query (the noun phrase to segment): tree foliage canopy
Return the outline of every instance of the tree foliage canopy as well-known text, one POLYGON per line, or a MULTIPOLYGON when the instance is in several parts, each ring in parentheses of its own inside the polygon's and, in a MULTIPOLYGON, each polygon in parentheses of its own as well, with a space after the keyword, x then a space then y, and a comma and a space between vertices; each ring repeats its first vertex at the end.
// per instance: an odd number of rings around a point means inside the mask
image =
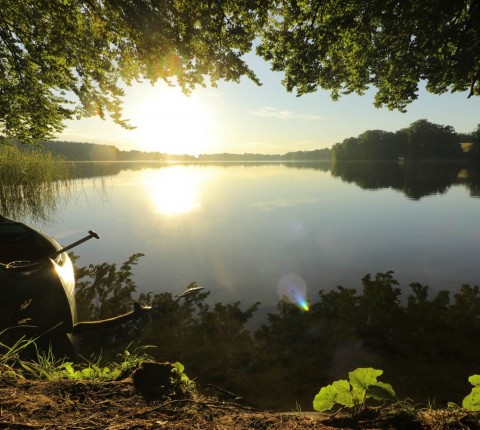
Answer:
POLYGON ((407 104, 416 98, 419 81, 425 80, 429 91, 439 94, 448 91, 470 91, 471 95, 480 93, 480 3, 476 0, 443 1, 421 0, 347 0, 329 1, 307 0, 200 0, 193 2, 185 0, 3 0, 0 10, 0 138, 16 138, 26 142, 50 137, 62 129, 66 119, 97 115, 103 118, 108 115, 117 123, 129 127, 120 112, 124 85, 142 79, 154 82, 160 79, 179 85, 187 92, 199 85, 215 85, 218 80, 238 81, 244 75, 259 83, 258 79, 242 58, 257 43, 256 53, 271 62, 273 70, 285 72, 284 86, 300 95, 323 88, 331 91, 333 99, 352 92, 361 94, 371 86, 378 88, 374 105, 404 110, 407 104))
POLYGON ((177 83, 187 92, 197 85, 205 85, 206 77, 213 86, 220 79, 237 81, 245 74, 258 83, 257 78, 240 57, 250 50, 256 27, 263 22, 258 0, 243 1, 239 6, 235 1, 197 1, 194 8, 188 0, 135 1, 127 0, 3 0, 0 10, 0 133, 5 137, 14 137, 26 142, 39 138, 47 138, 60 131, 64 120, 77 117, 97 115, 104 118, 108 113, 115 122, 128 127, 121 114, 122 81, 127 84, 139 79, 146 79, 152 82, 162 79, 170 83, 177 83))
POLYGON ((471 87, 471 94, 480 91, 477 81, 480 77, 480 3, 475 0, 444 1, 422 0, 339 0, 335 1, 293 0, 274 0, 271 13, 276 19, 271 19, 262 34, 262 42, 258 49, 259 54, 271 61, 274 70, 285 71, 284 84, 289 91, 295 90, 300 95, 314 91, 319 87, 330 90, 335 101, 340 95, 354 92, 362 95, 370 86, 376 87, 375 106, 404 111, 407 104, 416 99, 419 81, 424 80, 428 91, 439 94, 449 91, 464 91, 471 87))

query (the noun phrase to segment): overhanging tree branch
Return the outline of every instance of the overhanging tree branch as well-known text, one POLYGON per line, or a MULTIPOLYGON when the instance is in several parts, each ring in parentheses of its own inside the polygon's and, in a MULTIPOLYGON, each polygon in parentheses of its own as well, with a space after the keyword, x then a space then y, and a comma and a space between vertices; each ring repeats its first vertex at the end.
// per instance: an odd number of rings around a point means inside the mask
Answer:
POLYGON ((467 98, 469 98, 475 95, 475 87, 477 82, 480 78, 480 71, 478 71, 474 76, 472 80, 470 88, 470 92, 467 98))
POLYGON ((480 70, 477 65, 480 54, 480 35, 476 27, 480 19, 480 2, 471 0, 449 2, 378 0, 359 1, 345 0, 199 0, 192 2, 188 0, 66 0, 34 1, 2 0, 0 12, 0 135, 31 141, 41 139, 62 127, 63 122, 76 112, 80 116, 98 115, 108 117, 125 128, 129 125, 121 116, 121 82, 128 84, 140 80, 147 80, 153 83, 160 79, 177 84, 186 92, 208 83, 214 87, 219 80, 238 82, 245 75, 259 85, 259 80, 242 57, 258 41, 257 53, 272 64, 272 70, 285 72, 283 83, 287 90, 302 95, 321 88, 330 90, 333 100, 352 92, 361 94, 372 85, 378 89, 374 105, 403 111, 417 96, 420 79, 425 82, 428 90, 439 94, 448 91, 467 91, 470 85, 469 98, 480 95, 480 70), (62 109, 67 99, 66 94, 77 94, 71 110, 62 109), (33 97, 25 93, 26 82, 33 97))

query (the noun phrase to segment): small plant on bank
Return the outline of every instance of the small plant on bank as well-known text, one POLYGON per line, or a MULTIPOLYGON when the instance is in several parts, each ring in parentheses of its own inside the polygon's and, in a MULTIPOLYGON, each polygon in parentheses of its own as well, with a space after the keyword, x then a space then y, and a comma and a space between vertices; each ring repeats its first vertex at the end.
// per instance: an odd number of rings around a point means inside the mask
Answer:
POLYGON ((87 362, 85 366, 75 366, 73 362, 67 361, 63 358, 57 359, 54 355, 51 349, 44 351, 38 351, 36 361, 24 362, 20 363, 25 372, 36 379, 56 380, 63 379, 86 380, 98 380, 96 381, 112 380, 118 377, 121 373, 118 367, 105 366, 101 364, 101 358, 87 362))
POLYGON ((189 389, 190 390, 194 390, 195 388, 195 382, 190 379, 185 373, 184 371, 185 369, 183 364, 179 362, 176 362, 172 364, 173 369, 172 371, 176 373, 177 378, 181 384, 185 386, 185 388, 189 389))
POLYGON ((395 393, 391 385, 383 382, 377 381, 377 377, 383 374, 383 371, 371 368, 359 368, 349 373, 349 381, 345 380, 341 380, 335 381, 330 385, 323 387, 315 397, 313 403, 314 410, 321 412, 330 410, 336 405, 349 408, 353 415, 358 415, 365 407, 366 400, 370 398, 376 400, 393 400, 395 397, 395 393))
POLYGON ((145 352, 149 349, 156 347, 152 345, 135 346, 131 342, 127 347, 122 354, 119 354, 120 361, 117 365, 120 369, 122 374, 127 373, 137 368, 144 362, 153 358, 145 352))
POLYGON ((136 347, 130 352, 131 343, 128 348, 120 356, 122 360, 117 363, 102 363, 101 357, 93 358, 86 360, 84 365, 76 365, 72 362, 56 358, 51 349, 45 351, 37 350, 37 356, 35 361, 25 362, 21 360, 20 365, 25 372, 37 379, 57 380, 62 379, 85 380, 106 381, 115 380, 137 368, 146 360, 152 358, 144 352, 151 346, 136 347))
POLYGON ((471 375, 468 380, 473 386, 471 393, 464 398, 462 404, 463 408, 468 410, 475 411, 480 411, 480 375, 471 375))

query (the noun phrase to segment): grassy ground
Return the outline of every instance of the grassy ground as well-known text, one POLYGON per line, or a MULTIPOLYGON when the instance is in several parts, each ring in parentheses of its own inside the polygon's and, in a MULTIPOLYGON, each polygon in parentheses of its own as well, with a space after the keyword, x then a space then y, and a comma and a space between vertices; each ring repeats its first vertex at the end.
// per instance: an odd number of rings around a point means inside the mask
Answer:
POLYGON ((280 430, 375 429, 480 429, 480 413, 467 411, 457 406, 446 409, 419 408, 407 401, 367 408, 360 414, 354 417, 343 411, 335 414, 324 414, 300 411, 281 412, 275 411, 259 411, 235 401, 221 400, 206 395, 187 377, 181 364, 159 363, 152 361, 142 350, 131 353, 126 351, 118 363, 102 364, 99 360, 78 366, 54 358, 51 354, 40 354, 36 361, 25 362, 18 359, 18 355, 10 350, 8 354, 0 355, 0 429, 108 429, 112 430, 135 429, 167 429, 180 430, 195 429, 238 430, 256 429, 261 430, 276 429, 280 430))
POLYGON ((53 381, 31 380, 6 376, 0 377, 0 429, 108 429, 112 430, 135 429, 171 429, 176 430, 199 429, 236 430, 259 429, 298 430, 359 429, 480 429, 480 415, 460 409, 453 410, 407 410, 399 406, 379 409, 368 409, 361 415, 355 418, 338 415, 332 418, 326 415, 306 412, 284 413, 254 410, 235 403, 221 402, 216 399, 198 395, 192 396, 169 392, 158 393, 154 395, 139 388, 134 375, 118 381, 59 380, 53 381))

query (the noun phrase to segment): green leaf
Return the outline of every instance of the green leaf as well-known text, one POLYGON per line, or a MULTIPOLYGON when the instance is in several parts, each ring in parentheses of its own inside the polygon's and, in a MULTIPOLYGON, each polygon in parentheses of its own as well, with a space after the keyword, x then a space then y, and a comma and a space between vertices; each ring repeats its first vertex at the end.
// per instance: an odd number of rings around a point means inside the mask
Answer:
POLYGON ((81 373, 83 377, 88 378, 93 377, 95 372, 94 371, 91 367, 89 367, 81 370, 81 373))
POLYGON ((69 377, 75 373, 75 371, 71 362, 65 362, 59 367, 62 368, 63 368, 67 375, 69 377))
POLYGON ((358 368, 353 371, 349 373, 350 382, 353 388, 354 393, 356 393, 360 398, 364 398, 366 392, 371 385, 377 383, 377 377, 383 374, 383 371, 371 368, 358 368))
POLYGON ((331 410, 334 405, 337 394, 337 390, 331 385, 327 385, 329 386, 322 387, 319 392, 315 397, 313 403, 313 407, 315 411, 321 412, 331 410))
POLYGON ((122 373, 119 368, 117 368, 110 372, 109 377, 110 379, 114 380, 118 378, 121 374, 122 373))
POLYGON ((332 383, 332 385, 335 389, 337 391, 337 395, 335 399, 335 402, 344 406, 349 407, 354 407, 356 400, 352 392, 350 383, 346 380, 339 380, 332 383))
POLYGON ((382 382, 377 382, 369 387, 367 391, 367 396, 375 399, 376 400, 390 400, 396 396, 392 386, 390 384, 382 382))
POLYGON ((172 364, 172 368, 173 366, 177 371, 180 375, 181 374, 184 372, 184 366, 180 362, 176 362, 172 364))
POLYGON ((469 395, 466 396, 463 400, 462 404, 463 408, 473 411, 480 411, 480 387, 474 387, 469 395))
POLYGON ((471 375, 468 380, 472 385, 476 386, 480 386, 480 375, 471 375))

